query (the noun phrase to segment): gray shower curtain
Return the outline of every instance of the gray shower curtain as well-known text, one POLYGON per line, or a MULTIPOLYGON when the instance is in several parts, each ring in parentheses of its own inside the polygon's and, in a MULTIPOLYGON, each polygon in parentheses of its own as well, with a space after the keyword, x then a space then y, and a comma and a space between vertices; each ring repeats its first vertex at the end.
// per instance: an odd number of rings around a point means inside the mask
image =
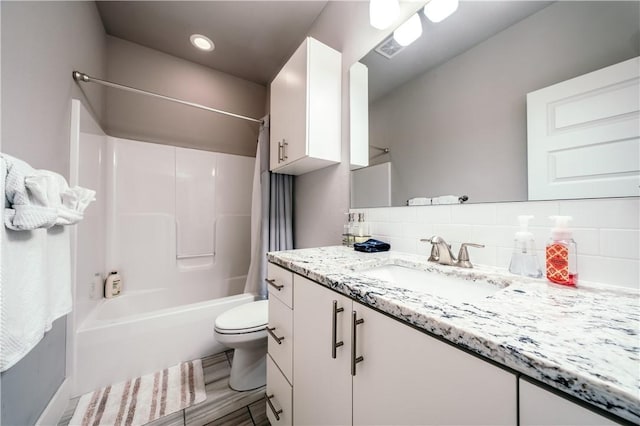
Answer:
POLYGON ((267 251, 275 251, 293 249, 293 176, 269 173, 269 116, 265 116, 259 132, 253 183, 251 230, 251 260, 244 291, 246 293, 254 293, 258 299, 266 299, 268 294, 268 288, 265 280, 267 263, 266 255, 267 251))

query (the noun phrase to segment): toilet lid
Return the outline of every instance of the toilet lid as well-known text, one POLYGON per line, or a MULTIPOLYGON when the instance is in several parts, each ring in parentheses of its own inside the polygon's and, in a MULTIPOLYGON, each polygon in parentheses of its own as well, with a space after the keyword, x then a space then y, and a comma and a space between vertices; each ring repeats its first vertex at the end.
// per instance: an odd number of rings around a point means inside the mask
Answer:
POLYGON ((268 324, 268 299, 254 302, 247 303, 231 309, 223 313, 216 318, 215 325, 215 329, 219 331, 226 332, 246 333, 263 329, 268 324))

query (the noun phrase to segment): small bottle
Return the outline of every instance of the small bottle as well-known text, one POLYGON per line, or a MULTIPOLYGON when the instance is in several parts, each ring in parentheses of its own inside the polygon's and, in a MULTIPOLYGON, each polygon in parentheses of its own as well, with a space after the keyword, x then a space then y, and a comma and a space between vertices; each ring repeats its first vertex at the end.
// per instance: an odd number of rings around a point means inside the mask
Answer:
POLYGON ((532 233, 528 231, 528 222, 535 216, 521 215, 518 219, 520 226, 520 230, 515 235, 514 250, 508 270, 512 273, 533 278, 538 278, 542 277, 542 272, 539 266, 535 250, 535 241, 532 233))
POLYGON ((120 276, 116 271, 112 271, 106 279, 104 287, 104 294, 105 298, 112 298, 119 295, 122 290, 122 281, 120 276))
POLYGON ((354 240, 354 233, 356 225, 355 224, 355 213, 345 213, 347 216, 347 222, 343 228, 342 241, 342 245, 349 247, 352 247, 354 240))
POLYGON ((365 213, 358 213, 358 219, 357 226, 354 233, 355 235, 355 242, 359 243, 367 241, 370 237, 368 224, 365 220, 365 213))
POLYGON ((576 286, 578 281, 577 264, 577 248, 576 243, 573 239, 571 230, 568 227, 568 222, 573 218, 570 216, 551 216, 550 219, 555 220, 555 226, 551 232, 551 237, 546 247, 546 275, 548 280, 554 283, 570 286, 576 286))

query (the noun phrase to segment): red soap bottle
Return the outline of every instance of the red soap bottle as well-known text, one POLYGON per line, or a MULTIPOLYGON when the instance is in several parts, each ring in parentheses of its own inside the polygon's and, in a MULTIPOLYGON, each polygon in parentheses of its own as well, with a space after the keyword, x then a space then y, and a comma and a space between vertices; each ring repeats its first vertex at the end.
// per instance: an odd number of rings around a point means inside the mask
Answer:
POLYGON ((555 220, 555 226, 552 230, 550 239, 546 247, 546 276, 549 281, 558 284, 570 286, 576 286, 578 281, 577 264, 577 246, 572 237, 572 233, 568 226, 568 222, 573 218, 570 216, 551 216, 550 219, 555 220))

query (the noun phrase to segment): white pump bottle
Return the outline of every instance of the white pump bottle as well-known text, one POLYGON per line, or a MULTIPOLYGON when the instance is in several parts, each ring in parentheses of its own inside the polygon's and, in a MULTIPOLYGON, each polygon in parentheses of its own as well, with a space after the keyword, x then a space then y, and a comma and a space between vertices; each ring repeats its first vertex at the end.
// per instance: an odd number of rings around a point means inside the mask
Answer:
POLYGON ((535 216, 525 215, 519 215, 518 219, 520 226, 520 230, 515 235, 514 250, 508 271, 512 273, 533 278, 538 278, 542 277, 542 271, 537 260, 535 249, 535 243, 533 235, 528 229, 528 222, 535 216))

